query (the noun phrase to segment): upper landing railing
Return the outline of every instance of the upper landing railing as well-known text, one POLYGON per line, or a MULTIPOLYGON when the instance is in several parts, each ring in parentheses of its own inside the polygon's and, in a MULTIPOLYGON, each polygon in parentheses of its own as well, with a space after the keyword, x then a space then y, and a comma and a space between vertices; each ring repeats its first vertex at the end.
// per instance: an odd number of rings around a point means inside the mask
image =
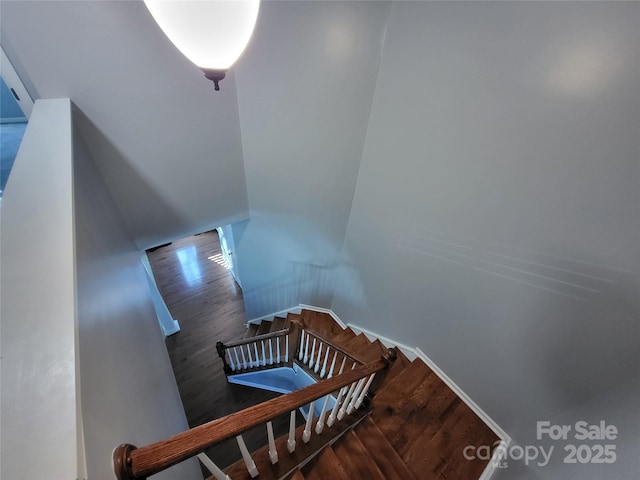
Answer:
POLYGON ((289 328, 229 343, 217 342, 216 349, 223 362, 223 367, 226 374, 239 373, 246 371, 276 367, 291 364, 290 350, 295 351, 295 344, 291 345, 296 329, 295 324, 291 324, 289 328))
POLYGON ((335 374, 336 369, 352 368, 353 365, 362 365, 367 363, 356 354, 347 351, 334 344, 318 333, 306 329, 303 325, 292 321, 289 328, 229 343, 217 342, 216 349, 223 362, 223 368, 227 375, 291 365, 294 359, 321 379, 330 378, 335 374))

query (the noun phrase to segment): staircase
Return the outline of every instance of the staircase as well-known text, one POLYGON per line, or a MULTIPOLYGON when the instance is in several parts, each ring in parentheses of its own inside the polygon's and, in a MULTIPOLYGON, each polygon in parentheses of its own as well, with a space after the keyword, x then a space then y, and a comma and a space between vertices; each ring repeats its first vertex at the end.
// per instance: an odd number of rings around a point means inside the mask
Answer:
MULTIPOLYGON (((362 408, 358 418, 348 427, 338 422, 333 426, 331 436, 324 432, 306 445, 301 441, 303 426, 297 427, 296 438, 302 447, 288 457, 283 438, 278 440, 281 458, 279 464, 271 465, 267 446, 253 454, 261 479, 324 480, 404 480, 479 479, 489 460, 467 460, 462 453, 465 447, 487 445, 493 450, 501 439, 420 359, 411 361, 398 350, 397 358, 384 374, 376 377, 369 390, 370 401, 367 408, 362 408)), ((344 329, 327 314, 303 309, 300 314, 291 313, 286 317, 249 326, 245 337, 262 335, 288 328, 291 323, 296 323, 365 362, 374 361, 386 353, 387 349, 379 340, 372 342, 362 334, 357 334, 349 328, 344 329)), ((242 460, 224 470, 232 480, 247 480, 251 478, 242 460)), ((322 363, 322 352, 314 351, 308 360, 312 365, 322 363)), ((307 372, 319 378, 317 369, 309 368, 307 372)))

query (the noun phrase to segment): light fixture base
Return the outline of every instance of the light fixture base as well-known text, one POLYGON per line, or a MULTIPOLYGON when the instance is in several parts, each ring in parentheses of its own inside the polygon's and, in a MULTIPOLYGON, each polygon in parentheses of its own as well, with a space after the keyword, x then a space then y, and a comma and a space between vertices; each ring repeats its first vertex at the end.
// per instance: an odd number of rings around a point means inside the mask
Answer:
POLYGON ((222 79, 224 79, 226 74, 226 70, 208 69, 202 69, 206 78, 214 82, 214 90, 218 91, 220 90, 219 83, 222 79))

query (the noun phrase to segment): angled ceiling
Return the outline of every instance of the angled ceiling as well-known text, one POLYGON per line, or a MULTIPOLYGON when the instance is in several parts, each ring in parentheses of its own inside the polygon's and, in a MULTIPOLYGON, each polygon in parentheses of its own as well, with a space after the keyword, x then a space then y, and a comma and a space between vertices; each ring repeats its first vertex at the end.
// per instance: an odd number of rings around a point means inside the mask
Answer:
POLYGON ((216 92, 198 69, 177 51, 153 20, 141 1, 23 1, 2 0, 2 45, 35 98, 70 97, 77 107, 76 121, 138 246, 145 248, 186 235, 248 218, 251 210, 301 214, 318 222, 338 247, 342 243, 353 195, 372 99, 389 2, 262 2, 255 34, 244 56, 221 83, 221 92, 216 92))

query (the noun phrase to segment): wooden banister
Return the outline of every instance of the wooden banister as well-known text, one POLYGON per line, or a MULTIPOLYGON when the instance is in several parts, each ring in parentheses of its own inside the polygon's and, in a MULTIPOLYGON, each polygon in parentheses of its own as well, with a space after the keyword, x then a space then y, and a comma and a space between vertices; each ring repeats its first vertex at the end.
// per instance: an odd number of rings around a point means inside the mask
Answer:
POLYGON ((394 350, 389 350, 387 354, 378 361, 360 366, 341 374, 296 391, 215 420, 155 443, 139 448, 129 444, 120 445, 113 453, 114 469, 118 480, 141 480, 196 455, 211 446, 240 434, 246 430, 266 422, 278 416, 285 414, 385 368, 395 359, 396 354, 394 350))
POLYGON ((332 349, 336 351, 343 356, 345 356, 354 360, 361 364, 365 364, 367 363, 363 358, 352 352, 349 352, 337 345, 331 340, 321 334, 316 332, 315 330, 311 330, 301 322, 298 320, 292 320, 292 324, 296 324, 307 332, 307 334, 311 333, 310 334, 326 344, 330 345, 332 349))
POLYGON ((284 336, 293 332, 293 325, 286 329, 251 337, 233 342, 227 343, 217 342, 222 344, 224 349, 236 347, 274 338, 284 336))
MULTIPOLYGON (((292 335, 295 331, 298 325, 291 324, 289 328, 280 330, 227 343, 226 344, 220 341, 217 342, 216 346, 216 350, 223 363, 224 372, 228 375, 232 373, 235 369, 231 366, 227 360, 226 352, 239 347, 256 344, 260 342, 268 341, 275 338, 279 342, 281 338, 292 335)), ((232 356, 230 352, 228 356, 232 356)))

